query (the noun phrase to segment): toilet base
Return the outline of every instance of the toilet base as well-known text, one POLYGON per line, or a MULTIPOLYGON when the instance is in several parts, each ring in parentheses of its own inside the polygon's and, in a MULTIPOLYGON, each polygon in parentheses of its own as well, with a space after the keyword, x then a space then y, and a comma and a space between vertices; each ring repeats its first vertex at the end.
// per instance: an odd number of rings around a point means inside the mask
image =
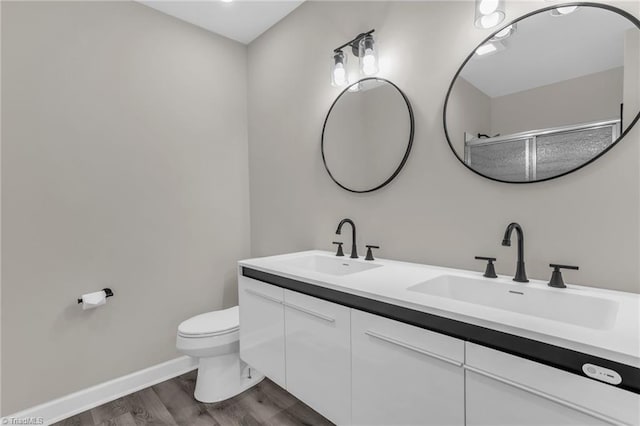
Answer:
POLYGON ((265 377, 256 370, 251 368, 239 358, 239 354, 236 352, 229 354, 200 358, 196 384, 194 395, 195 399, 201 402, 208 403, 219 402, 233 397, 239 394, 263 380, 265 377))

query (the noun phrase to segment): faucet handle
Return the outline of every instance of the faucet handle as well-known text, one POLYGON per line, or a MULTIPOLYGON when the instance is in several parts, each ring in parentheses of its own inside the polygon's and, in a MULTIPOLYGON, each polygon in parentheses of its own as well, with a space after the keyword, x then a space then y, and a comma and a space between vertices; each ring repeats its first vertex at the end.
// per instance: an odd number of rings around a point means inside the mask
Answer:
POLYGON ((338 245, 338 247, 337 251, 336 256, 344 256, 343 248, 342 247, 343 243, 341 242, 333 242, 333 244, 338 245))
POLYGON ((372 253, 372 249, 378 249, 381 247, 374 245, 366 245, 367 251, 366 255, 365 260, 370 261, 371 261, 375 260, 372 253))
POLYGON ((490 257, 475 256, 475 259, 480 260, 484 260, 488 261, 485 272, 482 276, 489 278, 497 278, 497 276, 493 262, 497 260, 496 258, 490 257))
POLYGON ((564 269, 579 270, 579 266, 575 266, 556 264, 551 264, 548 266, 554 268, 551 278, 548 284, 550 287, 561 288, 566 288, 560 269, 564 269))

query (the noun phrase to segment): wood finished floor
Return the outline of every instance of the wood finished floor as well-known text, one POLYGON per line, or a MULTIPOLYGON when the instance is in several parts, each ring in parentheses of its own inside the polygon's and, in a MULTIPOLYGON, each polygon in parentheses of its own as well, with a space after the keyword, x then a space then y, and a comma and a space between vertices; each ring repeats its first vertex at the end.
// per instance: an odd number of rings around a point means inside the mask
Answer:
POLYGON ((255 426, 259 425, 276 426, 328 426, 333 424, 268 379, 264 379, 261 383, 235 397, 223 402, 211 404, 200 403, 193 398, 196 374, 194 371, 118 399, 55 424, 53 426, 124 426, 151 425, 196 426, 255 426))

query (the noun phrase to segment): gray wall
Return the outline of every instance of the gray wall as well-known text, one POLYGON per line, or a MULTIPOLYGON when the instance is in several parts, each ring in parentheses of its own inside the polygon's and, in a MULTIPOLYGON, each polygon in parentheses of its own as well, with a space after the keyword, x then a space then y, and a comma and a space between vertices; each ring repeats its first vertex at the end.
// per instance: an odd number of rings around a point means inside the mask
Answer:
MULTIPOLYGON (((473 260, 473 255, 495 255, 499 273, 514 274, 516 249, 499 246, 505 226, 511 221, 519 221, 525 229, 527 266, 531 278, 549 279, 549 262, 563 262, 580 265, 580 271, 565 273, 567 282, 640 292, 639 249, 640 184, 639 179, 639 126, 634 129, 625 140, 597 162, 569 176, 547 182, 525 185, 501 184, 478 177, 458 163, 446 143, 442 126, 443 102, 450 80, 465 57, 489 33, 473 28, 473 2, 307 2, 249 46, 249 118, 252 251, 257 256, 315 248, 332 249, 335 226, 342 217, 352 217, 358 226, 359 245, 380 243, 379 256, 482 271, 483 265, 473 260), (354 195, 337 187, 326 174, 320 156, 320 134, 324 115, 339 91, 329 85, 328 56, 332 49, 360 32, 374 27, 380 43, 382 74, 398 84, 412 101, 416 116, 416 136, 414 148, 406 167, 392 184, 373 194, 354 195)), ((512 17, 540 7, 540 2, 507 2, 507 13, 512 17)), ((617 4, 638 16, 638 2, 622 2, 617 4)))
MULTIPOLYGON (((631 28, 625 35, 624 82, 624 104, 623 119, 625 127, 629 126, 640 108, 640 32, 631 28)), ((640 9, 640 2, 638 2, 638 9, 640 9)))
POLYGON ((448 134, 454 148, 460 157, 464 159, 465 137, 469 137, 476 138, 479 133, 492 136, 491 127, 492 99, 465 79, 459 76, 452 88, 448 103, 448 112, 447 116, 448 134))
POLYGON ((134 2, 2 2, 2 250, 2 362, 3 414, 7 414, 179 356, 175 348, 176 325, 191 315, 236 304, 235 261, 249 255, 249 221, 246 92, 246 47, 174 19, 134 2), (102 308, 84 312, 74 303, 77 295, 110 286, 117 294, 102 308))
MULTIPOLYGON (((501 135, 534 130, 620 118, 620 105, 623 101, 623 81, 624 67, 620 67, 592 74, 491 99, 492 134, 500 133, 501 135)), ((638 108, 630 104, 629 108, 638 112, 638 108)))

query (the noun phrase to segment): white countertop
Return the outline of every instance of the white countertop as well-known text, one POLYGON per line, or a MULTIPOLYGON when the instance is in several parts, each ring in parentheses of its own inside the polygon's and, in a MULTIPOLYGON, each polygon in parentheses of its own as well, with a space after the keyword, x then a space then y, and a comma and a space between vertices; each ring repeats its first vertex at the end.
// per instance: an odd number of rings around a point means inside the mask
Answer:
MULTIPOLYGON (((525 284, 513 282, 512 277, 500 276, 490 281, 512 285, 515 290, 536 288, 551 292, 573 293, 612 300, 618 303, 618 311, 613 327, 604 330, 596 329, 485 306, 407 290, 412 286, 445 274, 483 279, 483 273, 382 259, 369 262, 385 266, 343 276, 321 273, 288 265, 284 261, 298 257, 313 255, 334 257, 333 253, 316 250, 239 261, 239 265, 332 289, 492 329, 574 350, 640 368, 640 295, 636 294, 568 284, 566 289, 550 288, 545 281, 533 280, 525 284)), ((344 258, 350 261, 363 262, 362 258, 355 260, 344 258)))

